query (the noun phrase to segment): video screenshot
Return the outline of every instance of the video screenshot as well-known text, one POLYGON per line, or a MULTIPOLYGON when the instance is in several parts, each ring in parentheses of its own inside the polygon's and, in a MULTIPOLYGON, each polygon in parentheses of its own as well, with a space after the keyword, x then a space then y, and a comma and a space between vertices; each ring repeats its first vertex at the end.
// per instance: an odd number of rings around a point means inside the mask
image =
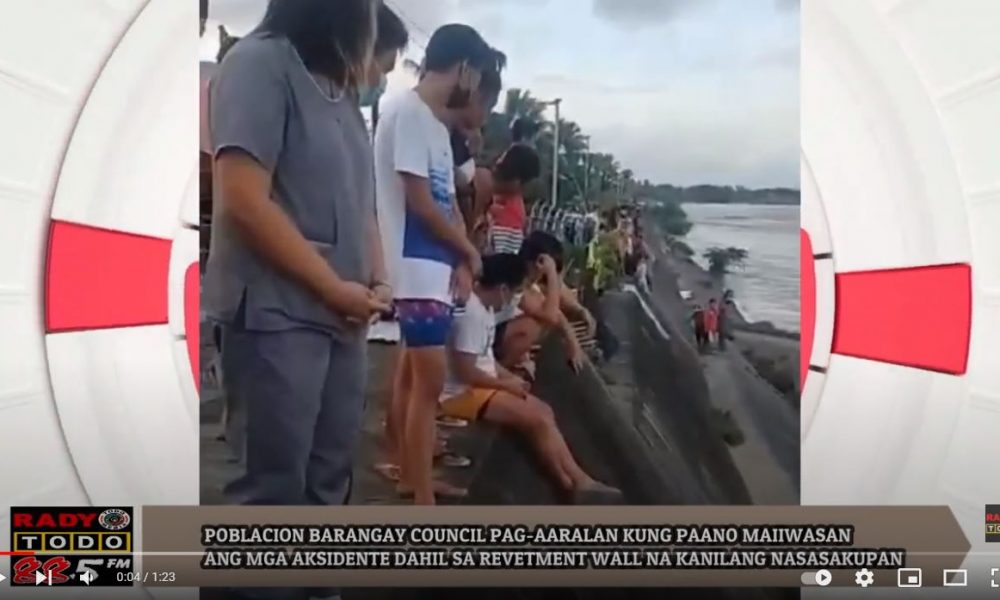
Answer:
POLYGON ((0 0, 0 450, 0 599, 297 600, 638 600, 679 599, 776 600, 863 598, 1000 600, 1000 46, 1000 1, 978 0, 0 0))

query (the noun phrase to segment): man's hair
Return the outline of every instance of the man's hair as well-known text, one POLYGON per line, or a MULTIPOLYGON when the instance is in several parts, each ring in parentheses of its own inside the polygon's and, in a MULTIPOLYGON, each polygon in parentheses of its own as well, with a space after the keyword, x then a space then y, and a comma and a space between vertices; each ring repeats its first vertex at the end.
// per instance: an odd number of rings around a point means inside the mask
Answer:
POLYGON ((342 85, 353 87, 358 85, 363 77, 363 63, 374 43, 373 21, 376 9, 376 0, 270 0, 262 22, 258 29, 266 34, 286 37, 296 49, 307 69, 326 75, 342 85))
POLYGON ((540 256, 547 255, 551 257, 556 264, 557 270, 561 271, 563 267, 564 248, 561 242, 555 237, 543 231, 533 231, 524 239, 520 252, 521 259, 527 264, 532 264, 536 262, 540 256))
POLYGON ((409 34, 405 25, 398 15, 383 2, 380 2, 377 15, 377 34, 375 44, 375 53, 380 54, 389 50, 399 51, 405 48, 409 41, 409 34))
POLYGON ((486 70, 482 71, 478 90, 481 106, 490 111, 495 107, 499 100, 499 96, 503 86, 501 73, 506 66, 506 55, 498 50, 492 49, 494 56, 492 63, 486 70))
POLYGON ((427 45, 423 68, 429 72, 445 72, 464 62, 477 71, 484 73, 497 67, 498 59, 496 51, 488 45, 477 31, 468 25, 460 24, 448 24, 437 29, 432 35, 427 45))
POLYGON ((532 181, 541 175, 541 164, 539 155, 533 148, 524 144, 514 144, 498 159, 495 169, 495 174, 498 180, 510 182, 517 181, 523 184, 532 181))
POLYGON ((510 132, 513 143, 531 143, 538 135, 541 129, 541 123, 527 118, 519 117, 514 119, 510 128, 510 132))
POLYGON ((486 255, 482 261, 482 271, 478 282, 485 288, 492 289, 504 285, 510 288, 516 288, 524 283, 527 273, 527 264, 516 254, 501 254, 486 255))
POLYGON ((226 55, 235 45, 240 39, 239 37, 230 35, 224 26, 220 25, 219 28, 219 49, 217 53, 216 62, 221 64, 226 55))

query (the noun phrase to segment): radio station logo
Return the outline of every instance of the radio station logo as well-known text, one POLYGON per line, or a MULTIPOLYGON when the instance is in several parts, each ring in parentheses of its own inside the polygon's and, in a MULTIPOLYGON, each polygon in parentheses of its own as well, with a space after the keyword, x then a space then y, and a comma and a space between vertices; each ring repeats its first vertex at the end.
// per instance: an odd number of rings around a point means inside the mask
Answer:
POLYGON ((98 518, 99 524, 106 529, 114 531, 119 531, 125 529, 130 524, 131 519, 127 512, 121 509, 108 509, 101 513, 98 518))
POLYGON ((1000 543, 1000 505, 986 505, 985 510, 985 542, 991 542, 1000 543))
POLYGON ((132 527, 132 507, 12 507, 10 512, 12 561, 11 586, 131 586, 133 566, 132 527))

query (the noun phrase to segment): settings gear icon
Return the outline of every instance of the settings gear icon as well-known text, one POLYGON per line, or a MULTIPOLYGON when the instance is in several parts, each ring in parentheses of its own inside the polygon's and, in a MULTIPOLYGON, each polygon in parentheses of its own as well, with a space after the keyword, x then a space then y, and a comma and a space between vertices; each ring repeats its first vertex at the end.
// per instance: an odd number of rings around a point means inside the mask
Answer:
POLYGON ((856 584, 864 588, 866 588, 874 583, 874 576, 873 572, 866 568, 865 568, 856 572, 855 580, 856 584))

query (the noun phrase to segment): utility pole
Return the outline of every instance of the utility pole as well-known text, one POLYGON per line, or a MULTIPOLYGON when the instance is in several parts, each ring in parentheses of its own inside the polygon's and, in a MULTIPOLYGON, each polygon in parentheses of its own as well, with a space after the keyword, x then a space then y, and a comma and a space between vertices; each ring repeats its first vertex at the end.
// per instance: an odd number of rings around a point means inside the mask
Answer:
POLYGON ((551 201, 555 204, 558 200, 559 155, 560 113, 561 98, 557 98, 549 103, 555 106, 555 118, 553 148, 553 162, 552 185, 552 194, 551 201))

